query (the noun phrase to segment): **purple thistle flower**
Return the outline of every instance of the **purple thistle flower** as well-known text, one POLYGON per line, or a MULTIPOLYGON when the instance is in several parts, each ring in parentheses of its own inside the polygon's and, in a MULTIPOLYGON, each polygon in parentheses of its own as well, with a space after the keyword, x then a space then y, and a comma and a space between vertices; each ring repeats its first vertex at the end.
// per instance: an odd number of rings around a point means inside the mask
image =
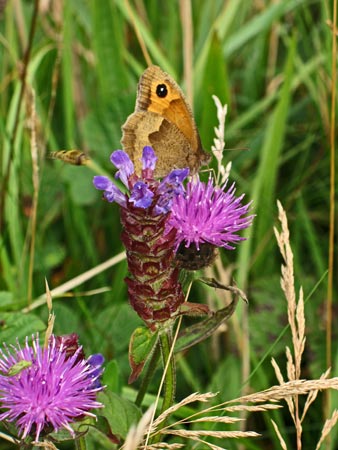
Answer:
POLYGON ((46 348, 40 346, 38 336, 33 336, 31 347, 26 337, 25 347, 21 347, 18 343, 10 349, 5 345, 4 350, 0 349, 0 406, 1 410, 0 421, 15 422, 22 440, 33 434, 37 442, 41 433, 49 431, 51 427, 56 431, 63 427, 67 429, 71 435, 76 435, 69 424, 84 416, 96 417, 90 410, 96 408, 102 407, 102 404, 96 401, 97 392, 103 389, 98 383, 102 370, 102 359, 94 355, 87 360, 81 357, 82 347, 69 352, 65 343, 59 341, 52 335, 46 348), (24 362, 22 370, 13 371, 13 367, 18 367, 24 362))
POLYGON ((224 191, 225 186, 222 188, 214 187, 211 178, 207 184, 197 179, 188 182, 185 194, 176 196, 172 199, 171 212, 167 225, 169 230, 172 228, 176 229, 175 252, 181 246, 190 247, 193 243, 198 251, 202 244, 210 244, 216 247, 223 247, 227 249, 235 249, 232 244, 246 239, 236 234, 241 230, 245 229, 252 224, 253 215, 247 216, 250 204, 242 205, 243 195, 239 197, 235 197, 235 185, 233 184, 228 191, 224 191))

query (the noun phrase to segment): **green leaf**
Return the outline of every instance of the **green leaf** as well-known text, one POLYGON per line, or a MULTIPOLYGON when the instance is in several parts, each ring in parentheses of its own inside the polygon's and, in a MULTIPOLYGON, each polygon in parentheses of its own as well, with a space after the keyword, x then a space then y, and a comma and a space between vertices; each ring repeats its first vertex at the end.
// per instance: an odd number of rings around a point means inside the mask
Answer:
MULTIPOLYGON (((149 29, 143 21, 140 15, 136 13, 131 5, 127 5, 124 0, 114 0, 117 6, 128 21, 139 30, 139 32, 142 37, 149 52, 152 57, 153 62, 161 66, 162 69, 172 75, 175 80, 177 77, 173 65, 163 53, 162 46, 158 43, 154 37, 151 29, 149 29)), ((131 59, 128 54, 128 60, 131 59)), ((162 4, 160 8, 162 9, 162 4)))
POLYGON ((238 296, 235 296, 232 302, 226 307, 222 309, 217 311, 210 317, 202 321, 183 330, 179 335, 175 348, 175 352, 179 352, 187 349, 191 347, 204 340, 213 334, 213 333, 219 326, 230 318, 234 312, 238 301, 238 296))
POLYGON ((0 291, 0 310, 10 306, 13 304, 13 295, 11 292, 5 291, 0 291))
POLYGON ((106 365, 102 378, 102 384, 107 386, 107 389, 112 392, 119 393, 121 392, 121 384, 120 369, 116 360, 112 360, 106 365))
POLYGON ((1 314, 0 327, 0 342, 6 342, 7 344, 11 343, 15 343, 17 338, 20 342, 27 336, 31 336, 34 332, 43 331, 46 327, 43 321, 33 314, 13 313, 7 313, 5 312, 1 314))
POLYGON ((63 123, 65 139, 68 145, 66 146, 75 147, 76 138, 75 137, 75 105, 73 100, 74 96, 74 91, 73 76, 74 66, 72 62, 72 48, 75 30, 73 24, 71 6, 70 2, 66 2, 64 5, 64 15, 63 38, 62 40, 63 44, 62 59, 61 63, 63 84, 62 82, 63 108, 63 123))
POLYGON ((129 362, 132 370, 131 374, 129 378, 129 383, 134 382, 139 376, 146 362, 151 355, 154 348, 157 342, 158 335, 151 332, 148 328, 144 327, 138 327, 134 332, 130 339, 129 352, 129 362))
POLYGON ((212 38, 208 56, 204 70, 202 85, 202 89, 200 91, 200 95, 196 96, 196 119, 199 124, 199 127, 204 149, 210 149, 214 138, 214 128, 217 124, 217 111, 211 95, 216 95, 220 100, 222 104, 230 103, 230 87, 227 72, 226 63, 223 56, 221 44, 218 35, 215 33, 212 38))
POLYGON ((263 8, 261 13, 256 15, 248 22, 239 29, 230 38, 225 41, 224 48, 224 55, 226 59, 235 52, 243 48, 246 43, 251 41, 254 37, 270 28, 273 22, 286 13, 303 3, 304 0, 295 1, 293 0, 285 0, 284 2, 273 3, 269 7, 263 8))
MULTIPOLYGON (((286 135, 286 127, 292 90, 291 87, 296 39, 292 38, 289 43, 289 52, 284 71, 284 82, 280 90, 279 100, 271 116, 265 133, 263 147, 261 151, 260 161, 258 171, 253 187, 252 199, 255 208, 259 207, 259 213, 255 219, 252 226, 243 233, 246 238, 255 230, 255 241, 262 242, 266 240, 266 233, 272 232, 272 225, 275 208, 275 191, 280 160, 280 156, 286 135)), ((240 246, 239 274, 238 279, 241 286, 245 285, 245 279, 247 275, 250 262, 251 240, 246 241, 240 246)), ((262 270, 266 262, 264 253, 264 258, 259 258, 260 268, 262 270)))
MULTIPOLYGON (((266 232, 270 229, 275 208, 275 190, 280 159, 280 155, 282 150, 286 134, 286 127, 291 96, 291 85, 293 70, 295 47, 296 40, 294 38, 290 43, 288 59, 285 67, 284 76, 285 80, 280 92, 280 97, 278 102, 269 122, 263 145, 260 165, 256 180, 253 198, 256 205, 260 204, 260 212, 255 221, 254 226, 256 230, 255 236, 259 243, 264 240, 266 232)), ((265 260, 261 260, 261 264, 265 264, 265 260)))
POLYGON ((105 406, 102 410, 98 411, 98 415, 106 418, 109 424, 112 433, 122 438, 125 438, 130 427, 138 422, 142 414, 135 404, 125 399, 110 391, 106 391, 98 394, 98 400, 105 406))
POLYGON ((44 271, 52 269, 56 267, 60 266, 67 256, 67 251, 66 247, 61 245, 60 242, 54 242, 50 241, 46 242, 44 246, 41 245, 40 248, 37 249, 35 257, 35 270, 39 270, 44 271))
POLYGON ((126 88, 128 80, 125 73, 125 65, 123 61, 123 56, 124 48, 122 40, 123 36, 123 20, 115 2, 106 1, 102 2, 91 1, 90 6, 92 21, 92 42, 96 57, 97 71, 102 98, 111 101, 111 97, 116 94, 119 90, 126 88))

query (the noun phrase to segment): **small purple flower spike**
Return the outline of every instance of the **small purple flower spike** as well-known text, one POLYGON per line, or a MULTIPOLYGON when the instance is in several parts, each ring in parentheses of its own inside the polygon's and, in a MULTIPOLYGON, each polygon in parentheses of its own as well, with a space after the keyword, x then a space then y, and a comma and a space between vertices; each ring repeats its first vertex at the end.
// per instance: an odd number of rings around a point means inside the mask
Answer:
POLYGON ((128 179, 134 172, 134 166, 127 153, 121 150, 117 150, 112 153, 110 160, 115 166, 118 170, 116 174, 116 178, 121 180, 126 187, 129 188, 128 179))
POLYGON ((142 159, 142 164, 143 170, 150 169, 150 170, 154 171, 156 164, 157 158, 153 149, 149 146, 145 146, 143 150, 142 159))
POLYGON ((104 176, 94 176, 93 183, 97 190, 104 190, 104 197, 109 203, 115 202, 122 206, 126 206, 127 199, 125 194, 123 194, 119 188, 108 178, 104 176))
POLYGON ((151 205, 154 194, 148 187, 147 184, 142 181, 137 181, 133 187, 131 196, 130 197, 129 201, 134 204, 135 207, 143 208, 147 208, 151 205))
POLYGON ((153 149, 149 146, 145 146, 143 150, 142 159, 142 176, 138 177, 134 172, 134 166, 127 153, 121 150, 113 152, 110 159, 113 164, 119 169, 116 175, 129 190, 129 196, 124 193, 108 178, 104 176, 95 176, 93 182, 94 186, 99 190, 103 190, 105 199, 111 202, 115 202, 126 209, 128 203, 132 204, 136 207, 145 209, 152 207, 152 215, 166 214, 170 211, 171 203, 174 196, 184 192, 183 182, 189 173, 189 169, 177 169, 168 174, 161 182, 153 178, 157 158, 153 149))

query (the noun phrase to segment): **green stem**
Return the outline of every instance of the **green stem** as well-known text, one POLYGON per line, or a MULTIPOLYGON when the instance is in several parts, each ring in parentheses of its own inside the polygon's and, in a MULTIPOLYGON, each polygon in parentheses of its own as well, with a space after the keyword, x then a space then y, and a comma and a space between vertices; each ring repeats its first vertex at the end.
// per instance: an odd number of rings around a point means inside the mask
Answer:
POLYGON ((148 386, 152 378, 155 371, 160 354, 160 347, 159 343, 157 343, 154 350, 153 354, 149 363, 144 377, 143 377, 141 385, 136 398, 135 403, 137 406, 141 406, 143 400, 148 388, 148 386))
POLYGON ((85 450, 87 449, 85 436, 80 436, 79 438, 75 439, 75 446, 76 450, 85 450))
POLYGON ((160 335, 160 343, 162 355, 163 367, 165 368, 167 364, 170 357, 170 361, 165 375, 164 388, 163 401, 161 411, 161 413, 173 405, 175 396, 176 382, 176 372, 174 352, 170 356, 170 352, 172 344, 172 330, 169 331, 160 335))
MULTIPOLYGON (((173 405, 175 396, 176 382, 176 373, 174 352, 170 353, 171 348, 172 344, 172 331, 171 329, 166 332, 160 333, 160 345, 162 357, 163 364, 164 370, 167 366, 164 382, 163 401, 161 410, 161 414, 166 410, 173 405)), ((157 433, 151 440, 152 445, 161 441, 161 433, 158 431, 163 428, 168 420, 164 420, 161 424, 157 430, 157 433)))

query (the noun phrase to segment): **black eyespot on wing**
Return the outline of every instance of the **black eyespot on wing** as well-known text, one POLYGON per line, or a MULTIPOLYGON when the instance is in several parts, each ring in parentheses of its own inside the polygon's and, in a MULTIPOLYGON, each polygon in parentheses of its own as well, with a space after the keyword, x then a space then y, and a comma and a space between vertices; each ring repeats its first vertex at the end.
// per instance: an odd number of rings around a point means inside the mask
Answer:
POLYGON ((164 84, 158 84, 156 88, 156 93, 158 97, 163 98, 167 96, 168 92, 167 86, 164 84))

